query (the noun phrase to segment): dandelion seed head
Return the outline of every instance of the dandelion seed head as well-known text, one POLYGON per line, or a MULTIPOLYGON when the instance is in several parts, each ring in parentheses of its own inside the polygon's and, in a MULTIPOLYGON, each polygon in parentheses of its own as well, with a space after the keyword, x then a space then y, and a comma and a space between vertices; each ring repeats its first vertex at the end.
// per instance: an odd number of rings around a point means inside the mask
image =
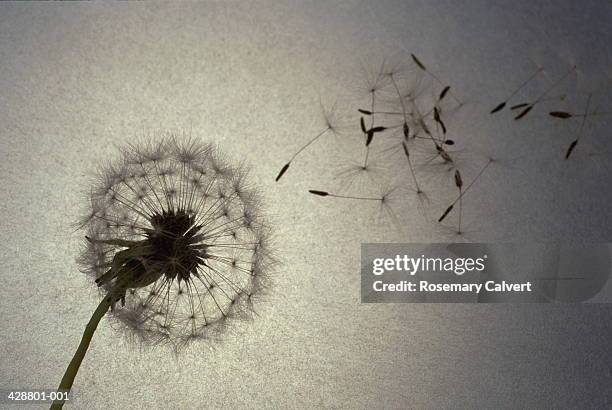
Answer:
POLYGON ((263 216, 258 195, 248 184, 248 176, 243 168, 230 165, 213 146, 194 140, 184 141, 167 135, 159 141, 129 145, 123 152, 121 158, 100 168, 95 185, 90 191, 89 206, 77 224, 86 230, 87 239, 78 261, 83 271, 93 278, 113 304, 112 313, 119 323, 142 341, 173 344, 177 348, 221 330, 227 318, 248 315, 252 296, 263 292, 273 259, 269 248, 270 230, 263 216))

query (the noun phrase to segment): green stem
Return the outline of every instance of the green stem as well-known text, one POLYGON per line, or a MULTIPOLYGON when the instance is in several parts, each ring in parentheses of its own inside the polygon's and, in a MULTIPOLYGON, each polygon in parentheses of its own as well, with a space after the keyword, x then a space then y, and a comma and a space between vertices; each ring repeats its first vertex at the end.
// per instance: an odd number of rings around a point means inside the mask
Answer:
MULTIPOLYGON (((110 307, 110 295, 107 295, 99 304, 92 316, 86 327, 79 345, 59 385, 58 390, 65 391, 70 391, 82 361, 88 349, 90 343, 97 327, 100 321, 104 316, 110 307)), ((64 400, 56 400, 50 407, 51 410, 61 409, 64 404, 64 400)))

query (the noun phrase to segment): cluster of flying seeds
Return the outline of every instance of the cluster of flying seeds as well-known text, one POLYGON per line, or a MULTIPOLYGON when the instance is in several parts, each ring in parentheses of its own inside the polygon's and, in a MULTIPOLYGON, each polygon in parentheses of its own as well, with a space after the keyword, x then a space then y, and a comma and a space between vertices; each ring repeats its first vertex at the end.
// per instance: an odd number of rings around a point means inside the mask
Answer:
MULTIPOLYGON (((453 119, 464 106, 453 89, 415 55, 411 53, 406 63, 390 63, 384 61, 375 71, 366 73, 366 80, 347 110, 358 115, 348 127, 339 120, 335 107, 325 113, 325 126, 294 153, 276 176, 277 182, 285 175, 296 158, 314 143, 329 134, 342 134, 359 135, 360 157, 353 157, 348 165, 341 166, 336 175, 346 189, 329 190, 311 189, 310 193, 316 196, 379 203, 384 214, 395 218, 390 199, 406 199, 406 193, 417 199, 415 203, 423 212, 428 222, 460 236, 465 233, 463 222, 463 200, 473 186, 494 163, 501 163, 498 157, 478 154, 479 150, 470 150, 462 132, 453 130, 453 119), (373 194, 371 189, 365 194, 364 183, 383 188, 373 194), (437 201, 444 204, 438 209, 431 201, 433 192, 437 192, 437 201), (442 223, 454 214, 455 221, 450 228, 442 223), (363 185, 353 191, 356 181, 363 185), (381 182, 391 180, 391 184, 381 182), (387 174, 381 179, 381 173, 387 174)), ((550 102, 567 100, 565 94, 552 96, 552 92, 563 84, 578 69, 573 66, 546 85, 541 85, 538 79, 545 71, 541 68, 536 70, 490 111, 493 116, 509 107, 516 122, 536 112, 535 108, 550 102), (540 88, 533 99, 514 103, 521 91, 534 84, 540 88)), ((589 94, 582 112, 550 111, 549 116, 559 119, 580 121, 576 137, 567 150, 564 158, 568 159, 581 138, 588 119, 611 113, 592 109, 591 98, 589 94)), ((488 117, 484 111, 482 119, 488 117)))
MULTIPOLYGON (((583 136, 585 129, 585 125, 588 119, 610 115, 612 112, 593 110, 592 105, 593 91, 586 94, 584 105, 582 112, 573 113, 568 111, 560 110, 549 111, 548 115, 554 118, 564 120, 578 120, 579 122, 575 136, 565 151, 565 159, 569 159, 572 153, 583 136)), ((550 97, 550 93, 564 82, 569 76, 577 71, 577 66, 572 66, 569 70, 554 81, 547 87, 533 100, 514 104, 510 108, 511 111, 515 111, 514 120, 519 120, 525 117, 538 105, 544 102, 558 100, 566 100, 566 95, 550 97)), ((490 114, 495 114, 501 111, 506 107, 507 103, 529 84, 534 82, 545 71, 541 66, 514 90, 507 98, 490 111, 490 114)))
MULTIPOLYGON (((465 185, 456 148, 457 142, 446 120, 464 105, 448 84, 444 82, 412 53, 409 64, 391 64, 383 62, 376 71, 367 75, 367 80, 351 110, 359 114, 358 121, 350 132, 358 135, 362 151, 361 157, 352 159, 350 164, 339 169, 337 176, 351 188, 354 181, 367 181, 376 187, 381 185, 374 175, 384 171, 393 183, 383 185, 380 195, 367 195, 351 193, 333 193, 326 190, 312 189, 310 193, 318 196, 360 201, 378 202, 386 214, 395 217, 390 200, 407 192, 417 199, 416 204, 427 214, 430 192, 438 188, 427 186, 431 179, 423 175, 440 174, 443 178, 449 176, 453 182, 456 196, 434 219, 440 224, 457 207, 456 233, 463 234, 462 219, 462 200, 474 183, 488 167, 492 160, 487 158, 474 179, 465 185), (400 166, 386 166, 400 162, 400 166)), ((277 182, 286 172, 293 160, 309 146, 328 132, 340 131, 329 119, 335 116, 328 114, 326 128, 296 152, 278 174, 277 182)))
POLYGON ((101 169, 98 182, 90 193, 90 208, 79 224, 87 230, 87 242, 79 260, 82 270, 93 277, 107 299, 114 317, 145 341, 168 342, 180 346, 218 330, 228 317, 248 313, 254 295, 262 290, 271 260, 269 249, 269 233, 261 213, 257 194, 247 186, 245 170, 228 165, 213 147, 194 140, 181 142, 172 136, 158 142, 128 147, 120 160, 101 169))

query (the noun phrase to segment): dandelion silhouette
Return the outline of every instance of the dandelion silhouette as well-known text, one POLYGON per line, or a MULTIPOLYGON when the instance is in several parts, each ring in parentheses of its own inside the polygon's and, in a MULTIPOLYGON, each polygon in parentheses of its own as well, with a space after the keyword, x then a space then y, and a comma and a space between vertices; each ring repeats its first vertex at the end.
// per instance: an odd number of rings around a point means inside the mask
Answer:
MULTIPOLYGON (((99 178, 91 191, 89 212, 77 224, 87 232, 85 247, 78 261, 84 272, 94 277, 104 296, 87 325, 80 344, 59 385, 59 390, 70 390, 98 323, 109 310, 113 317, 129 331, 143 341, 170 344, 176 349, 220 331, 228 318, 247 315, 251 310, 254 297, 263 290, 272 259, 269 250, 269 230, 261 213, 259 197, 247 184, 247 176, 243 168, 230 166, 211 146, 192 140, 184 141, 168 136, 156 143, 128 146, 120 160, 101 169, 99 178)), ((51 408, 61 408, 65 402, 57 400, 51 408)))

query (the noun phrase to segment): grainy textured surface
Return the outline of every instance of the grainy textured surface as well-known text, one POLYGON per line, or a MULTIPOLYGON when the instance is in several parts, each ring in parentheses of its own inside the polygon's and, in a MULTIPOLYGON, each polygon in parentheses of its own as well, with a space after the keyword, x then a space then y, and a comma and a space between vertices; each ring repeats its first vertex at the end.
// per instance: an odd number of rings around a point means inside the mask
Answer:
POLYGON ((369 209, 309 196, 305 190, 331 185, 330 166, 341 152, 333 143, 314 146, 277 185, 272 180, 293 150, 321 128, 319 97, 332 100, 360 82, 360 64, 376 67, 383 56, 414 52, 466 99, 465 113, 452 127, 475 147, 493 147, 509 158, 523 158, 505 174, 490 172, 475 191, 466 211, 481 240, 611 240, 610 156, 588 157, 588 152, 611 152, 609 134, 586 137, 572 162, 560 160, 573 132, 539 115, 520 123, 484 114, 539 64, 550 68, 553 79, 573 64, 579 64, 579 75, 566 86, 574 94, 610 87, 612 7, 605 1, 454 2, 450 1, 256 2, 89 4, 0 4, 0 174, 2 178, 0 232, 0 388, 55 388, 72 354, 98 297, 74 263, 82 236, 69 228, 82 204, 90 170, 134 137, 163 128, 184 130, 219 145, 232 158, 250 163, 254 180, 266 195, 276 230, 278 256, 283 260, 271 294, 252 323, 236 323, 222 340, 192 347, 177 358, 166 350, 131 347, 103 320, 77 378, 75 408, 301 408, 322 407, 375 408, 605 407, 612 405, 611 307, 607 305, 363 305, 359 303, 359 251, 361 241, 444 241, 417 213, 401 213, 398 229, 377 224, 369 209))

